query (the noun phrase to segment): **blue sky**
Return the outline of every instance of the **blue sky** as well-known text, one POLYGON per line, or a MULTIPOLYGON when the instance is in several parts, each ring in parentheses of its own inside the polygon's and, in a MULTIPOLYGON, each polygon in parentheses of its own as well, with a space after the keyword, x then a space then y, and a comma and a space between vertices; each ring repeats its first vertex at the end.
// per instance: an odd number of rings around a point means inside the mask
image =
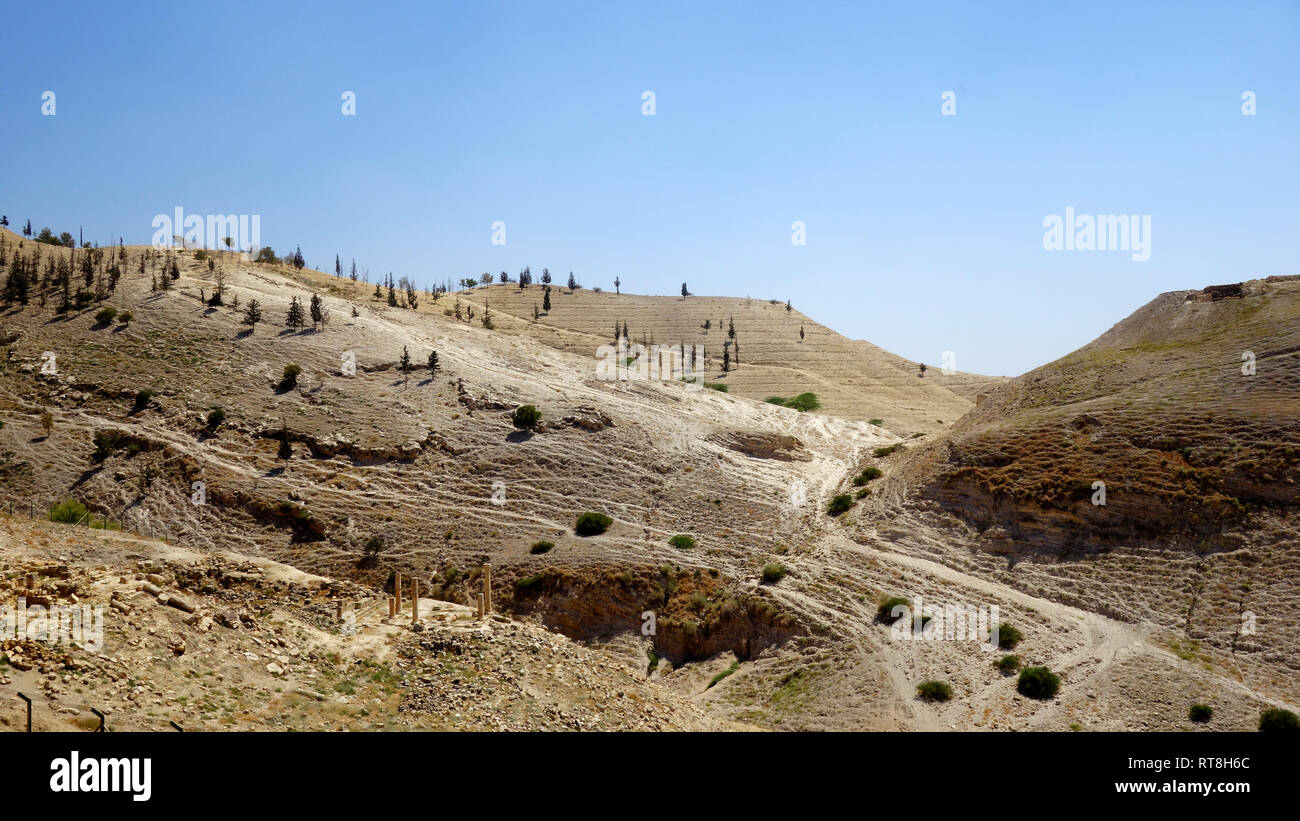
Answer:
POLYGON ((156 213, 261 214, 263 243, 282 251, 300 244, 311 265, 331 269, 334 255, 423 284, 528 265, 609 289, 616 274, 629 292, 673 294, 685 279, 694 293, 788 299, 819 322, 907 357, 936 364, 951 350, 960 370, 1014 375, 1063 355, 1094 338, 1159 292, 1296 272, 1300 173, 1300 5, 1293 2, 1014 4, 980 8, 966 3, 359 4, 313 3, 5 4, 0 70, 0 213, 99 240, 147 243, 156 213), (1069 206, 1082 214, 1151 215, 1151 258, 1137 263, 1126 252, 1045 251, 1043 219, 1069 206), (506 222, 506 246, 491 245, 491 223, 506 222), (356 117, 341 115, 343 91, 356 93, 356 117), (791 244, 791 223, 806 223, 807 245, 791 244), (56 92, 56 116, 40 114, 45 90, 56 92), (943 92, 956 94, 956 116, 941 115, 943 92), (655 116, 640 113, 646 89, 657 95, 655 116), (1255 93, 1256 116, 1243 116, 1241 94, 1255 93))

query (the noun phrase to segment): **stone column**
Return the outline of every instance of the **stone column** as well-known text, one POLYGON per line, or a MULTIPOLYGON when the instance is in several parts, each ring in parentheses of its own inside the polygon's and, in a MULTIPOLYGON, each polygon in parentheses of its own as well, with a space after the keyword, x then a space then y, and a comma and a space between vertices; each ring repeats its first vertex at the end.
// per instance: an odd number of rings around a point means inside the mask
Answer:
POLYGON ((394 582, 394 595, 396 599, 396 606, 399 612, 401 608, 402 598, 401 590, 402 584, 402 577, 400 572, 396 572, 394 582))
POLYGON ((336 599, 335 602, 335 620, 341 622, 343 617, 343 599, 336 599))
POLYGON ((484 593, 484 616, 491 615, 492 609, 491 564, 489 563, 483 565, 484 593))
POLYGON ((485 609, 484 605, 485 599, 484 595, 481 591, 478 597, 478 605, 477 616, 481 619, 485 614, 485 609))
POLYGON ((396 612, 395 607, 395 599, 391 596, 388 601, 388 618, 393 618, 396 612))

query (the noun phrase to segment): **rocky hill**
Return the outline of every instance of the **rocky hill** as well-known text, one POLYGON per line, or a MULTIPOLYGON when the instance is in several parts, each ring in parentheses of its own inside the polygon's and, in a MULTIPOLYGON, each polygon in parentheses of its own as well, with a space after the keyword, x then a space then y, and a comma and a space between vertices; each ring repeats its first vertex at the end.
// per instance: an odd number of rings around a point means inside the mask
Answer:
MULTIPOLYGON (((395 572, 416 581, 453 623, 477 603, 490 562, 496 601, 524 642, 501 650, 460 644, 460 655, 497 659, 471 675, 433 663, 451 651, 408 628, 393 627, 382 640, 427 676, 430 711, 444 716, 452 699, 482 710, 516 685, 480 683, 552 630, 586 646, 561 653, 549 668, 561 678, 525 688, 574 693, 598 649, 653 689, 642 691, 607 682, 611 701, 588 713, 561 708, 560 724, 649 727, 626 710, 662 690, 673 727, 748 726, 779 729, 1183 729, 1188 699, 1213 700, 1221 728, 1249 729, 1261 706, 1295 700, 1292 658, 1275 633, 1239 642, 1201 641, 1171 616, 1189 604, 1171 582, 1135 611, 1117 606, 1115 590, 1143 591, 1148 578, 1162 575, 1200 587, 1190 612, 1228 604, 1218 586, 1253 583, 1266 604, 1294 602, 1288 584, 1203 574, 1192 554, 1069 553, 1041 562, 1024 532, 977 520, 961 501, 977 506, 983 473, 969 475, 967 497, 942 481, 981 440, 976 421, 1020 425, 1042 413, 1073 421, 1068 392, 1042 402, 1022 378, 998 388, 989 378, 919 369, 868 344, 841 339, 778 302, 697 297, 644 297, 553 288, 550 315, 532 316, 540 286, 495 285, 457 293, 396 295, 322 273, 186 251, 57 249, 3 234, 1 277, 24 271, 26 303, 15 292, 0 316, 4 371, 0 395, 0 507, 15 517, 71 500, 59 517, 157 536, 185 547, 185 561, 156 574, 174 588, 193 576, 187 566, 232 553, 354 588, 380 602, 395 572), (1024 697, 974 641, 901 641, 878 611, 893 596, 998 608, 1022 636, 1013 652, 1063 675, 1061 694, 1044 702, 1024 697), (612 340, 615 320, 628 323, 632 341, 676 344, 694 334, 714 351, 703 381, 728 391, 677 381, 600 379, 597 347, 612 340), (741 366, 723 375, 716 347, 719 321, 735 322, 741 366), (932 677, 951 682, 955 697, 943 703, 917 699, 916 685, 932 677), (808 413, 762 400, 816 392, 823 408, 808 413), (538 408, 541 422, 518 429, 511 415, 522 404, 538 408), (996 526, 1025 545, 1002 551, 996 526), (285 324, 295 298, 305 314, 302 325, 285 324), (856 478, 865 465, 880 469, 880 479, 856 478), (243 324, 255 299, 262 322, 243 324), (328 317, 311 322, 313 295, 328 317)), ((132 589, 145 569, 111 562, 95 558, 132 589)), ((1262 373, 1277 340, 1255 344, 1262 373)), ((272 587, 258 606, 300 593, 272 587)), ((303 687, 322 693, 323 667, 303 687)), ((319 593, 302 595, 304 608, 320 607, 319 593)))

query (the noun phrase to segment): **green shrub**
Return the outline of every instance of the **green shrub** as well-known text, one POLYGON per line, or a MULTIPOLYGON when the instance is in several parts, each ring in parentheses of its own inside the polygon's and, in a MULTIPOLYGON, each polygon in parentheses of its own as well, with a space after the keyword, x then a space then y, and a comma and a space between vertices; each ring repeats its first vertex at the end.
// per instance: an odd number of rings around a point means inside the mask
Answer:
POLYGON ((209 412, 206 419, 208 427, 214 429, 220 425, 224 421, 226 414, 223 408, 219 406, 214 406, 209 412))
POLYGON ((514 585, 516 592, 522 592, 532 590, 540 586, 545 578, 544 574, 540 573, 523 577, 517 580, 514 585))
POLYGON ((904 449, 902 443, 896 443, 891 445, 877 448, 873 451, 873 456, 876 458, 882 458, 904 449))
POLYGON ((154 392, 149 389, 142 389, 136 392, 134 400, 134 408, 141 409, 147 406, 154 396, 154 392))
POLYGON ((603 534, 613 521, 609 516, 596 512, 585 512, 577 517, 574 529, 575 533, 580 536, 589 536, 603 534))
POLYGON ((95 318, 97 324, 105 325, 111 323, 117 315, 117 310, 112 307, 104 307, 96 313, 95 318))
POLYGON ((854 494, 854 498, 859 500, 871 494, 871 489, 868 487, 864 487, 857 490, 854 494))
POLYGON ((532 430, 537 426, 541 419, 540 411, 533 405, 522 405, 515 409, 511 416, 511 421, 514 427, 520 430, 532 430))
POLYGON ((805 392, 785 401, 785 406, 803 412, 820 409, 821 405, 815 394, 810 392, 805 392))
POLYGON ((86 517, 88 512, 85 505, 75 500, 69 500, 52 507, 50 514, 50 520, 54 522, 75 523, 86 517))
POLYGON ((1060 681, 1059 676, 1051 672, 1048 668, 1041 666, 1025 667, 1020 673, 1017 685, 1018 691, 1026 697, 1045 700, 1053 697, 1058 692, 1060 681))
POLYGON ((773 584, 780 581, 788 572, 780 563, 768 563, 762 569, 762 582, 765 584, 773 584))
POLYGON ((705 689, 709 689, 738 670, 739 666, 739 660, 731 662, 733 663, 725 670, 712 677, 705 689))
POLYGON ((550 551, 555 546, 553 542, 543 540, 535 542, 530 548, 530 554, 536 555, 543 554, 550 551))
POLYGON ((1282 732, 1287 733, 1300 732, 1300 720, 1294 712, 1278 708, 1273 708, 1262 711, 1259 722, 1259 732, 1282 732))
POLYGON ((951 686, 944 682, 933 680, 928 680, 918 685, 917 688, 918 697, 927 701, 946 701, 951 698, 953 692, 951 686))
POLYGON ((998 630, 998 646, 1013 649, 1021 641, 1023 637, 1019 630, 1013 626, 1005 623, 1000 623, 998 630))
POLYGON ((862 486, 871 481, 878 478, 883 475, 882 471, 877 467, 873 466, 869 466, 861 471, 852 481, 854 486, 862 486))
POLYGON ((685 534, 678 534, 669 539, 669 544, 676 548, 686 550, 693 549, 696 545, 696 541, 692 536, 685 534))
POLYGON ((815 394, 807 392, 788 399, 777 396, 772 396, 765 399, 765 402, 794 409, 803 412, 819 409, 821 406, 819 401, 815 394))
POLYGON ((1188 717, 1192 721, 1198 723, 1206 723, 1212 718, 1213 710, 1210 706, 1198 703, 1190 705, 1188 717))
POLYGON ((879 418, 874 418, 869 420, 868 419, 868 423, 875 426, 883 426, 884 420, 879 418))
POLYGON ((993 664, 1003 675, 1010 675, 1015 673, 1021 667, 1021 658, 1017 655, 1009 654, 1004 656, 993 664))
POLYGON ((124 325, 128 325, 134 318, 133 313, 129 311, 125 311, 117 316, 119 322, 124 325))
POLYGON ((906 607, 910 609, 910 600, 900 597, 889 597, 880 603, 877 612, 877 619, 886 624, 892 624, 902 617, 893 615, 893 611, 895 607, 906 607))
POLYGON ((705 388, 725 393, 729 391, 728 385, 721 383, 712 383, 707 381, 703 383, 705 388))
POLYGON ((838 516, 850 509, 855 503, 852 497, 848 494, 837 494, 830 502, 827 509, 827 513, 832 516, 838 516))
POLYGON ((280 386, 282 389, 287 390, 294 388, 303 369, 296 364, 290 363, 284 369, 280 386))

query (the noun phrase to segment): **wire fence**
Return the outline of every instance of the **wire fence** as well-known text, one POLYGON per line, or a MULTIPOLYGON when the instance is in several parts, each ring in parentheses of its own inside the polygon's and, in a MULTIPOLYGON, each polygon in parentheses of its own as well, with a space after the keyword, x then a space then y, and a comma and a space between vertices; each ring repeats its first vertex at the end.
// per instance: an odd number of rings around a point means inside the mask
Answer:
POLYGON ((97 513, 74 499, 55 504, 37 503, 33 501, 8 500, 0 504, 0 512, 7 514, 10 518, 25 517, 33 520, 40 518, 49 521, 102 530, 133 533, 145 538, 172 543, 176 542, 176 534, 172 529, 154 521, 140 511, 124 510, 118 517, 97 513))

